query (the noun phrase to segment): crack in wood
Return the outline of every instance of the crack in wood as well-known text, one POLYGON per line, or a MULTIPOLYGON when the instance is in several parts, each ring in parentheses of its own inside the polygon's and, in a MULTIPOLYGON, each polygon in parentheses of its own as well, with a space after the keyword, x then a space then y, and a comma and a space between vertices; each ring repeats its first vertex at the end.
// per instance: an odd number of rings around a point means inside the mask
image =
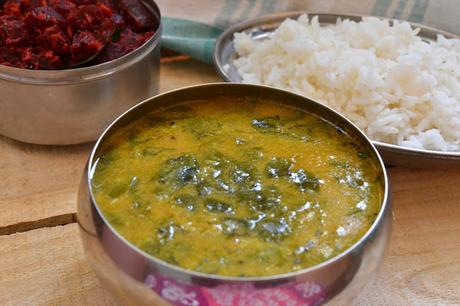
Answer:
POLYGON ((77 223, 77 217, 75 213, 65 214, 61 215, 53 216, 46 218, 32 221, 22 222, 6 226, 0 227, 0 236, 13 234, 18 233, 25 232, 41 228, 49 227, 53 227, 65 225, 72 223, 77 223))

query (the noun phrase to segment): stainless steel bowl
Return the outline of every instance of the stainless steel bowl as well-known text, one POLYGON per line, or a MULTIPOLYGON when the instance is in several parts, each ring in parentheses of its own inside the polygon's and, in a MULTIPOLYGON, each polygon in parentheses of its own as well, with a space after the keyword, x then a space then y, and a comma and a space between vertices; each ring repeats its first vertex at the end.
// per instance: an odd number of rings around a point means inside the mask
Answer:
POLYGON ((217 83, 184 88, 151 98, 130 109, 111 124, 98 140, 91 154, 86 171, 81 182, 78 201, 78 217, 81 235, 88 260, 104 286, 117 297, 122 305, 160 305, 164 304, 205 306, 216 305, 256 305, 257 301, 264 305, 279 305, 274 302, 284 300, 284 305, 309 305, 325 302, 339 304, 349 304, 375 273, 381 262, 390 236, 391 222, 387 175, 382 161, 371 141, 347 119, 330 109, 305 97, 281 90, 263 86, 243 84, 217 83), (379 213, 371 228, 358 242, 341 254, 318 265, 296 272, 266 277, 226 277, 199 273, 174 266, 153 257, 138 249, 118 234, 102 215, 91 191, 91 179, 94 165, 103 144, 117 129, 153 110, 171 104, 200 99, 211 99, 218 104, 221 97, 254 98, 263 99, 296 106, 319 115, 344 130, 357 141, 366 145, 373 153, 375 159, 379 165, 384 186, 384 195, 379 213))
POLYGON ((144 0, 145 5, 150 9, 158 21, 156 32, 153 37, 138 49, 120 58, 98 65, 76 69, 51 71, 22 69, 0 65, 0 134, 21 141, 30 143, 64 145, 94 141, 103 130, 112 120, 135 104, 157 93, 159 88, 159 44, 162 32, 160 11, 153 0, 144 0))

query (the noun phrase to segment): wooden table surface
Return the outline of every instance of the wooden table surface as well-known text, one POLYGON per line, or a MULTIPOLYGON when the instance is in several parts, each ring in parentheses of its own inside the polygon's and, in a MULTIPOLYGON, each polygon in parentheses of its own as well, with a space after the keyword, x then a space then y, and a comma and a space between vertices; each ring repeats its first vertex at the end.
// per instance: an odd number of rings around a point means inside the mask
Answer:
MULTIPOLYGON (((85 260, 76 222, 76 197, 79 181, 92 144, 63 147, 49 147, 24 144, 0 137, 0 305, 113 305, 111 298, 102 288, 85 260)), ((391 243, 382 268, 374 279, 358 297, 357 305, 460 305, 460 170, 415 170, 396 167, 388 170, 392 186, 393 210, 394 223, 391 243)), ((202 64, 184 57, 162 59, 161 74, 161 92, 183 86, 219 80, 212 66, 202 64)))

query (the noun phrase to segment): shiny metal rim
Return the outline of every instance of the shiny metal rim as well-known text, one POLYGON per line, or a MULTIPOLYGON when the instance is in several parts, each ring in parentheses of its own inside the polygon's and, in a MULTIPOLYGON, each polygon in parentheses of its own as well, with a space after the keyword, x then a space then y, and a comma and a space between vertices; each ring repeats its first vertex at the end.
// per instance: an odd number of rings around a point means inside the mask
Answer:
MULTIPOLYGON (((86 173, 87 184, 89 191, 91 204, 99 216, 115 236, 122 241, 134 251, 141 256, 177 274, 205 279, 220 281, 238 282, 268 282, 294 278, 305 273, 316 271, 343 258, 365 244, 376 232, 379 226, 383 223, 385 215, 390 212, 389 187, 389 182, 385 166, 381 157, 373 143, 368 138, 364 133, 349 120, 334 110, 326 106, 302 96, 288 91, 267 86, 259 85, 231 83, 209 83, 175 89, 148 99, 141 102, 128 110, 112 122, 100 136, 92 150, 89 158, 86 173), (129 114, 145 104, 150 103, 165 96, 172 95, 177 92, 187 92, 199 88, 211 88, 220 86, 235 87, 235 92, 240 87, 253 88, 257 90, 268 90, 294 96, 318 105, 321 108, 339 118, 354 129, 359 136, 367 143, 374 152, 383 176, 384 191, 379 212, 372 225, 368 230, 358 241, 343 252, 332 258, 317 265, 308 268, 293 272, 263 277, 232 277, 207 274, 185 269, 165 262, 137 248, 118 233, 106 219, 99 208, 93 194, 91 180, 96 159, 96 155, 99 148, 110 135, 113 130, 117 128, 117 124, 129 114)), ((89 232, 89 231, 79 224, 83 231, 89 232)))
MULTIPOLYGON (((303 14, 308 13, 309 17, 318 15, 320 23, 325 24, 333 24, 338 18, 359 21, 363 17, 368 17, 371 15, 364 15, 325 13, 314 13, 299 11, 295 12, 290 12, 274 14, 258 17, 233 25, 220 35, 216 42, 213 57, 213 62, 218 73, 223 80, 229 82, 236 82, 240 84, 241 80, 229 74, 227 69, 225 69, 226 65, 232 66, 231 62, 223 62, 223 53, 226 43, 233 38, 234 33, 246 31, 260 27, 267 27, 267 32, 272 32, 274 28, 278 26, 281 22, 287 18, 296 18, 303 14)), ((414 157, 428 157, 432 159, 445 160, 460 161, 460 152, 448 152, 410 148, 392 144, 376 141, 372 141, 377 148, 392 152, 399 154, 410 155, 414 157)), ((415 23, 409 22, 410 26, 421 29, 419 35, 428 40, 433 40, 439 34, 449 38, 453 38, 460 39, 460 36, 431 27, 415 23)), ((373 16, 392 22, 401 20, 373 16)))

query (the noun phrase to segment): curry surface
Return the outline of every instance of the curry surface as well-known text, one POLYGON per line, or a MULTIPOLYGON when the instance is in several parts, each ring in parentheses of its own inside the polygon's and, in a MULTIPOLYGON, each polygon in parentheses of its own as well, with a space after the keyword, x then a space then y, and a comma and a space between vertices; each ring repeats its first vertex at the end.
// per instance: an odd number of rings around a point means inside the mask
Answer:
POLYGON ((373 155, 339 129, 313 115, 297 109, 268 102, 229 100, 215 102, 195 101, 151 112, 116 132, 105 144, 95 166, 92 182, 93 191, 97 202, 105 217, 120 234, 143 251, 174 265, 205 273, 232 276, 266 276, 294 271, 318 264, 342 252, 362 237, 374 221, 382 202, 383 186, 377 161, 373 155))

